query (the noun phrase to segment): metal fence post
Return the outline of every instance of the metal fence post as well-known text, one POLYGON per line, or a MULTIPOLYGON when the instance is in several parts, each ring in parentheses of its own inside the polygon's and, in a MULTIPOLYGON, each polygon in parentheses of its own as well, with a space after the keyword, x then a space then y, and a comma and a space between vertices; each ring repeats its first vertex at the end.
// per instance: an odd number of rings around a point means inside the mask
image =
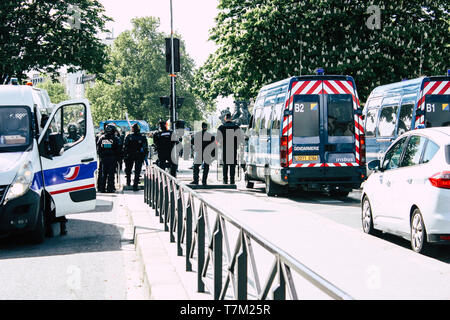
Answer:
POLYGON ((166 177, 164 177, 165 186, 164 187, 164 229, 166 232, 169 231, 168 223, 169 213, 169 203, 170 205, 169 196, 169 185, 168 178, 166 177))
POLYGON ((170 232, 169 230, 170 238, 170 242, 173 243, 175 242, 174 230, 175 220, 175 204, 176 188, 175 184, 173 181, 169 184, 171 185, 170 200, 170 208, 169 212, 170 212, 169 222, 169 226, 170 232))
POLYGON ((213 245, 214 267, 214 299, 219 300, 222 289, 222 280, 223 258, 223 236, 220 215, 217 221, 216 227, 213 238, 213 245))
POLYGON ((248 258, 246 240, 243 232, 241 229, 240 236, 240 251, 237 257, 237 300, 247 300, 248 296, 248 258))
POLYGON ((183 223, 184 223, 183 218, 183 214, 184 210, 183 205, 183 192, 181 187, 179 187, 179 189, 177 201, 177 255, 182 257, 183 253, 182 247, 181 245, 182 241, 183 223))
POLYGON ((198 257, 197 258, 198 265, 197 270, 198 293, 205 293, 205 286, 202 277, 205 260, 205 221, 204 217, 203 210, 201 209, 197 224, 197 252, 198 257))
POLYGON ((286 300, 286 283, 282 269, 281 264, 281 262, 278 258, 277 266, 277 270, 278 282, 277 286, 273 291, 273 296, 274 300, 286 300))
MULTIPOLYGON (((192 246, 192 217, 193 213, 192 208, 192 200, 190 195, 188 195, 188 201, 186 209, 186 271, 192 271, 192 264, 190 260, 190 254, 192 246)), ((200 270, 199 273, 201 272, 200 270)))

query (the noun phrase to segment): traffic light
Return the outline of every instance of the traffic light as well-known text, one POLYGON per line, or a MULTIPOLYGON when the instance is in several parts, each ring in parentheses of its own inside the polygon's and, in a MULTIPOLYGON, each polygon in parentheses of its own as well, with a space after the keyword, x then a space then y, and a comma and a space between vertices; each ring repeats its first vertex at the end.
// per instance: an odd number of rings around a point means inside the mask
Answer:
MULTIPOLYGON (((176 38, 173 39, 174 43, 174 72, 180 72, 180 40, 176 38)), ((172 73, 171 62, 171 41, 170 37, 165 39, 166 45, 166 72, 171 73, 172 73)))
MULTIPOLYGON (((163 96, 165 97, 160 97, 160 101, 161 105, 167 108, 168 108, 171 106, 172 100, 172 96, 163 96)), ((177 109, 179 109, 183 106, 185 99, 186 98, 181 97, 177 97, 176 106, 177 109)))

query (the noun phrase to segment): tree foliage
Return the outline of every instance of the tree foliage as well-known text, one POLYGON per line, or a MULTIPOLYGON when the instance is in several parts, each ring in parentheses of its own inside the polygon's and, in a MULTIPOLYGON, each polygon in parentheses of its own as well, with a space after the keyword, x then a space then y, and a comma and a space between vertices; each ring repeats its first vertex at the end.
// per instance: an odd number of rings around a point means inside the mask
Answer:
POLYGON ((293 76, 313 74, 317 67, 324 67, 327 74, 341 74, 354 76, 361 98, 365 99, 375 86, 425 75, 444 74, 450 58, 448 49, 449 37, 449 23, 448 0, 409 0, 401 1, 376 0, 372 1, 358 0, 220 0, 216 26, 211 31, 211 38, 218 46, 218 50, 212 54, 196 75, 197 93, 211 99, 221 95, 247 99, 254 98, 262 85, 293 76), (370 9, 371 4, 380 9, 381 29, 371 25, 375 12, 370 9))
POLYGON ((110 19, 104 15, 104 7, 96 0, 35 0, 31 1, 25 0, 2 0, 0 4, 0 83, 2 84, 11 77, 26 78, 25 73, 31 70, 41 71, 54 75, 61 66, 68 66, 68 72, 83 70, 94 73, 102 72, 105 59, 105 46, 97 37, 98 33, 106 31, 105 25, 110 19))
POLYGON ((66 93, 64 84, 63 84, 59 82, 45 81, 46 82, 37 85, 37 87, 46 90, 49 95, 51 102, 55 104, 68 100, 70 100, 70 98, 66 93))
MULTIPOLYGON (((160 96, 170 96, 170 76, 166 73, 165 62, 165 34, 157 30, 160 25, 159 19, 150 17, 132 19, 133 30, 122 33, 115 41, 110 51, 110 62, 106 67, 106 71, 103 77, 106 81, 98 81, 96 85, 87 91, 87 96, 93 105, 95 122, 111 119, 123 119, 126 111, 135 120, 145 120, 155 126, 158 120, 169 118, 169 110, 161 106, 160 96)), ((177 96, 185 98, 184 106, 180 109, 178 118, 190 122, 202 119, 204 111, 210 110, 214 107, 209 101, 203 100, 193 93, 192 86, 194 74, 194 62, 186 52, 184 44, 181 40, 181 70, 177 77, 177 96)))

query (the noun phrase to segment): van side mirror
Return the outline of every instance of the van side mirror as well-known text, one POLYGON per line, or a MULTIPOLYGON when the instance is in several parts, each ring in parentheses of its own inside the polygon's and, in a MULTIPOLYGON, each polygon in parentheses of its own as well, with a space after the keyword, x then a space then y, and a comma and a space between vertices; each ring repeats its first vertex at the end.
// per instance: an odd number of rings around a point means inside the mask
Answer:
POLYGON ((51 155, 52 156, 61 156, 64 151, 64 139, 62 135, 62 134, 57 133, 53 133, 49 135, 49 147, 51 155))
POLYGON ((424 116, 425 114, 425 110, 419 109, 417 109, 416 112, 416 117, 424 116))
POLYGON ((374 160, 370 162, 369 161, 368 166, 369 170, 375 171, 379 171, 381 167, 381 161, 379 160, 374 160))

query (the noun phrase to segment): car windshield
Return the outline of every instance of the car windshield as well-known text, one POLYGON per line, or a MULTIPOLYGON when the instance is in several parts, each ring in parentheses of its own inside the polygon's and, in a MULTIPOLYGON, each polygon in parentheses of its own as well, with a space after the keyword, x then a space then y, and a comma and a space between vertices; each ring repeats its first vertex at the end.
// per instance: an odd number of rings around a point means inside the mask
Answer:
POLYGON ((29 109, 25 107, 0 107, 0 153, 5 152, 18 152, 25 151, 29 146, 31 142, 31 120, 30 122, 31 115, 29 109))
POLYGON ((429 95, 426 99, 426 127, 428 128, 435 127, 439 127, 450 126, 450 95, 429 95))

